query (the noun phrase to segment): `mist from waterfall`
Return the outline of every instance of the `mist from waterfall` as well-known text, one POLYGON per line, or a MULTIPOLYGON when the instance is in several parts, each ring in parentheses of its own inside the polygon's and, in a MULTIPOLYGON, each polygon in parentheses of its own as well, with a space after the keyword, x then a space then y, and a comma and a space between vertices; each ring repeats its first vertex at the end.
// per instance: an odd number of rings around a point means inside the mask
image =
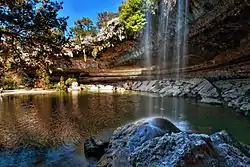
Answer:
POLYGON ((185 57, 184 57, 187 53, 186 45, 188 32, 188 28, 187 24, 188 24, 187 20, 188 12, 188 0, 178 0, 177 5, 177 13, 176 20, 177 18, 176 25, 176 37, 175 43, 176 41, 175 47, 176 55, 174 55, 177 59, 176 75, 176 79, 180 79, 180 77, 183 77, 183 72, 180 71, 184 68, 185 68, 186 63, 185 61, 185 57))
MULTIPOLYGON (((151 75, 152 66, 156 66, 160 74, 162 69, 163 71, 170 70, 175 74, 171 76, 177 80, 181 79, 184 76, 183 71, 186 65, 185 55, 187 54, 187 46, 186 46, 188 31, 188 0, 165 0, 161 1, 158 7, 158 12, 156 15, 158 18, 158 24, 156 25, 152 20, 154 16, 148 11, 146 17, 147 22, 144 31, 142 42, 144 49, 144 61, 143 65, 148 68, 147 73, 148 75, 147 80, 151 80, 154 78, 158 80, 165 78, 170 78, 166 75, 161 76, 156 74, 156 78, 151 75), (157 28, 151 28, 156 27, 157 28)), ((164 113, 163 103, 163 99, 159 102, 155 103, 151 96, 148 103, 150 110, 152 110, 156 107, 161 109, 164 113), (158 104, 160 106, 152 106, 152 104, 158 104)), ((178 103, 175 104, 175 110, 178 111, 178 103)))
POLYGON ((162 1, 160 7, 159 20, 158 36, 157 39, 158 45, 159 47, 157 51, 158 53, 158 65, 160 69, 164 69, 168 68, 168 66, 167 62, 169 58, 169 41, 168 37, 169 21, 169 17, 171 6, 171 5, 169 2, 165 7, 165 5, 162 1))
MULTIPOLYGON (((152 43, 152 18, 150 12, 147 12, 146 17, 147 22, 146 25, 144 35, 144 46, 145 50, 144 48, 145 60, 145 66, 149 68, 152 66, 152 45, 151 47, 152 43)), ((150 75, 149 76, 150 78, 150 75)))
MULTIPOLYGON (((147 22, 143 34, 142 42, 144 50, 144 61, 143 65, 149 69, 156 65, 159 69, 173 69, 176 73, 175 77, 177 78, 183 77, 182 72, 186 65, 185 56, 187 53, 187 46, 186 46, 188 31, 188 6, 189 0, 165 0, 160 2, 158 9, 156 14, 151 14, 150 8, 146 15, 146 20, 147 22), (157 17, 158 23, 152 21, 153 17, 157 17)), ((152 75, 147 78, 152 79, 152 75)), ((150 74, 150 71, 147 72, 150 74)))
MULTIPOLYGON (((152 65, 152 21, 151 23, 152 19, 150 12, 147 12, 146 17, 147 22, 145 28, 144 35, 143 40, 144 38, 144 48, 145 62, 144 66, 146 66, 149 72, 152 65)), ((150 96, 148 102, 148 107, 150 112, 153 111, 153 97, 150 96)), ((150 72, 146 80, 151 80, 151 74, 150 72)), ((150 116, 153 113, 149 113, 150 116)))

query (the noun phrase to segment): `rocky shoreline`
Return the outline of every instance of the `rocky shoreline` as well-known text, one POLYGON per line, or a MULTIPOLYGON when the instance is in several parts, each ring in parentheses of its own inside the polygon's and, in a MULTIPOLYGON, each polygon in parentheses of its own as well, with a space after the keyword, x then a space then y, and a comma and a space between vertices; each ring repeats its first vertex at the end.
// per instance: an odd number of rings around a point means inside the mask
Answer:
POLYGON ((216 104, 225 105, 234 108, 237 112, 241 112, 245 115, 250 115, 250 80, 247 79, 243 80, 222 80, 207 78, 209 79, 201 78, 195 78, 193 79, 182 79, 178 80, 172 79, 154 80, 148 81, 133 81, 119 84, 115 86, 117 86, 124 89, 142 92, 147 92, 160 94, 160 96, 167 96, 182 97, 195 98, 199 100, 204 103, 216 104))
POLYGON ((194 166, 215 167, 219 166, 228 167, 234 166, 235 167, 243 167, 250 166, 250 147, 237 141, 232 135, 225 131, 218 132, 211 135, 182 132, 169 121, 167 119, 159 118, 149 118, 132 123, 121 127, 114 131, 109 141, 102 141, 96 138, 92 137, 85 141, 84 148, 85 154, 87 158, 96 158, 97 162, 96 166, 101 167, 126 167, 143 167, 152 166, 156 167, 171 166, 194 166))

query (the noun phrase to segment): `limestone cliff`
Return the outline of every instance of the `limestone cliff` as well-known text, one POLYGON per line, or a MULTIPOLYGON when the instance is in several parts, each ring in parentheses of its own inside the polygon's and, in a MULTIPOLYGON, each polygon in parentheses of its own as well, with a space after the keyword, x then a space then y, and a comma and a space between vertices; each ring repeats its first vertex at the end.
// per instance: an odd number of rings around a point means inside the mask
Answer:
MULTIPOLYGON (((250 10, 249 1, 241 0, 207 0, 201 2, 196 5, 190 18, 189 27, 188 50, 188 56, 186 57, 189 67, 185 68, 187 72, 190 72, 194 75, 200 75, 199 72, 205 75, 209 75, 213 69, 221 71, 233 70, 237 69, 238 73, 244 73, 249 74, 250 60, 249 52, 250 22, 250 10)), ((66 71, 76 71, 80 72, 87 71, 94 69, 119 67, 125 65, 143 65, 143 58, 144 48, 139 45, 138 41, 125 41, 113 47, 104 50, 100 53, 100 57, 96 60, 88 60, 85 62, 80 59, 67 62, 57 63, 62 65, 62 69, 66 71)))

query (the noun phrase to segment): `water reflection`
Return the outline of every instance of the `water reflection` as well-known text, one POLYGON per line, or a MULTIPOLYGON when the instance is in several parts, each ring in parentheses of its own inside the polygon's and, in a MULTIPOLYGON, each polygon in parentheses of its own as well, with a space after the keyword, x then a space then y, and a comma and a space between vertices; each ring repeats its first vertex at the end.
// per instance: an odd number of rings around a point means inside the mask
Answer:
MULTIPOLYGON (((225 129, 231 132, 237 139, 246 143, 250 144, 250 136, 244 135, 249 133, 250 127, 250 120, 232 111, 231 109, 220 106, 213 106, 205 104, 196 103, 195 101, 175 98, 158 97, 154 95, 150 97, 152 104, 148 105, 149 97, 147 94, 119 94, 97 93, 90 94, 86 93, 75 93, 71 94, 29 95, 8 96, 4 96, 0 108, 0 145, 2 149, 17 149, 16 158, 23 154, 35 157, 40 157, 39 160, 45 163, 41 155, 45 156, 47 162, 50 151, 54 152, 54 156, 62 157, 62 154, 69 157, 74 157, 74 162, 79 162, 75 159, 82 159, 81 156, 74 152, 81 154, 82 142, 89 136, 111 131, 122 125, 142 118, 158 116, 167 118, 182 130, 187 131, 193 131, 203 133, 211 133, 225 129), (26 146, 33 145, 32 149, 26 146), (39 151, 33 149, 37 147, 39 151)), ((9 155, 2 152, 0 158, 2 158, 9 155)), ((59 160, 52 160, 58 163, 63 163, 59 160)), ((3 159, 0 159, 1 164, 3 159)))

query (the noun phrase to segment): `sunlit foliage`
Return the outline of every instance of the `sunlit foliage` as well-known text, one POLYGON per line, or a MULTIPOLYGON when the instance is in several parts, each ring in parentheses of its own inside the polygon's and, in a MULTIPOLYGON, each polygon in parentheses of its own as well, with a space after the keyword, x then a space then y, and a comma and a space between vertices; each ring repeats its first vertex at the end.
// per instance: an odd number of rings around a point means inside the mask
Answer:
POLYGON ((143 1, 141 0, 129 0, 127 1, 122 3, 121 7, 120 8, 119 18, 122 25, 124 25, 127 31, 129 36, 132 36, 137 32, 143 28, 146 22, 145 14, 143 12, 143 1))
POLYGON ((52 63, 53 58, 62 55, 62 48, 67 41, 67 40, 64 34, 67 25, 66 18, 62 17, 58 17, 58 13, 62 8, 62 3, 53 0, 1 0, 0 3, 0 58, 2 65, 1 67, 3 72, 6 68, 4 66, 9 59, 12 59, 16 66, 14 66, 20 70, 23 69, 22 71, 23 73, 32 71, 31 68, 37 69, 46 67, 46 69, 42 69, 48 72, 49 67, 52 63))

